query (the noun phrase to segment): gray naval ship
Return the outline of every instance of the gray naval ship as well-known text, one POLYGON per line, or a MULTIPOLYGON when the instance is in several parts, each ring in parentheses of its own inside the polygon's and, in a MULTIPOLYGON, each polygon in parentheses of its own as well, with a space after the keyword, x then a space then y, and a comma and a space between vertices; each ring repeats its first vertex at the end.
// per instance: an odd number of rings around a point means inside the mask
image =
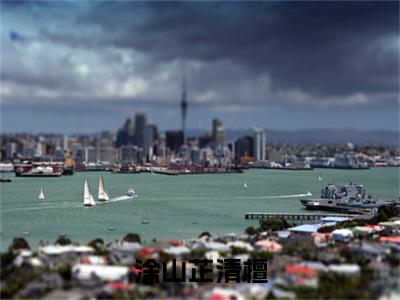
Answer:
POLYGON ((377 208, 383 205, 400 205, 400 200, 389 200, 381 199, 375 196, 367 195, 364 186, 359 184, 355 184, 351 183, 344 185, 338 185, 330 184, 321 190, 321 197, 317 199, 302 199, 300 200, 306 209, 317 210, 322 210, 341 211, 346 208, 363 209, 372 209, 377 208))

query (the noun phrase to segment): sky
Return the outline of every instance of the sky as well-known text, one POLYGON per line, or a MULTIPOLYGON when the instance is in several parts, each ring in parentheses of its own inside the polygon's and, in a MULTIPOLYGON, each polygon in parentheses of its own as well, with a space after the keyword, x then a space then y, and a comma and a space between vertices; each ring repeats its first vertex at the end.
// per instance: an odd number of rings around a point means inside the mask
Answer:
POLYGON ((213 117, 219 118, 227 128, 235 129, 256 127, 289 130, 324 128, 341 129, 346 128, 399 130, 399 1, 320 2, 314 1, 278 2, 176 2, 40 1, 18 2, 1 2, 1 132, 27 131, 31 132, 84 133, 119 129, 127 117, 133 117, 136 112, 146 112, 149 121, 158 125, 161 130, 180 128, 180 104, 183 72, 187 77, 188 128, 209 130, 213 117))

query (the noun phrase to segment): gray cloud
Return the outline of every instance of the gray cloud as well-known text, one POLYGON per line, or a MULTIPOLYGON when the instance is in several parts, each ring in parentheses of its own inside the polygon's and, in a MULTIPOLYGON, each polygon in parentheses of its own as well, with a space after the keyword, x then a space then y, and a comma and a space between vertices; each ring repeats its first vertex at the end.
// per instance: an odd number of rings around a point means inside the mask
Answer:
POLYGON ((100 111, 116 106, 122 109, 137 106, 151 110, 174 108, 179 98, 182 63, 186 64, 188 70, 190 107, 207 109, 211 112, 226 114, 242 111, 248 112, 294 107, 346 108, 350 107, 398 109, 399 20, 397 14, 400 4, 395 2, 151 2, 42 2, 6 3, 3 8, 2 53, 2 107, 34 107, 56 111, 66 109, 73 112, 85 107, 100 111))
POLYGON ((160 3, 149 4, 113 3, 101 3, 94 9, 79 18, 82 23, 97 24, 103 31, 102 42, 124 48, 130 48, 150 54, 153 59, 167 61, 178 58, 192 59, 207 62, 224 59, 228 59, 249 68, 256 74, 267 72, 271 74, 274 86, 280 88, 296 87, 316 95, 343 95, 359 92, 382 92, 396 90, 398 73, 398 3, 394 2, 377 3, 373 2, 287 3, 160 3), (116 22, 116 15, 120 21, 116 22))

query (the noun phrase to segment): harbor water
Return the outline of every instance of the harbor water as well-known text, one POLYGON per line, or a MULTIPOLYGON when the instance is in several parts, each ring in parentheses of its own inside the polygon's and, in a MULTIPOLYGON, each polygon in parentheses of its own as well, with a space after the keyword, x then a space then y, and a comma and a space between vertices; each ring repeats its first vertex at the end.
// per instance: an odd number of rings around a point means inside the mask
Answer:
POLYGON ((375 168, 368 170, 341 170, 319 169, 307 171, 259 170, 247 170, 241 174, 186 175, 174 176, 166 176, 147 173, 137 174, 114 174, 103 172, 84 172, 56 178, 25 178, 8 175, 14 181, 1 184, 1 249, 5 250, 15 236, 24 236, 35 249, 40 240, 52 242, 61 234, 67 234, 73 241, 84 242, 99 237, 108 242, 122 237, 129 232, 139 233, 143 240, 148 241, 154 238, 161 239, 184 239, 198 236, 202 231, 208 231, 213 234, 236 233, 242 234, 247 227, 256 225, 257 221, 244 220, 244 212, 305 212, 299 201, 308 191, 318 197, 323 186, 329 183, 346 183, 350 181, 364 185, 368 193, 387 198, 395 198, 399 196, 399 168, 375 168), (93 208, 83 208, 83 187, 85 178, 89 182, 93 196, 97 198, 99 176, 103 176, 108 194, 112 197, 124 195, 130 187, 135 189, 140 197, 130 200, 98 204, 93 208), (46 198, 39 201, 38 196, 42 187, 46 198), (148 224, 141 224, 144 219, 148 220, 148 224), (242 188, 245 182, 249 188, 242 188), (322 181, 318 181, 318 176, 322 176, 322 181))

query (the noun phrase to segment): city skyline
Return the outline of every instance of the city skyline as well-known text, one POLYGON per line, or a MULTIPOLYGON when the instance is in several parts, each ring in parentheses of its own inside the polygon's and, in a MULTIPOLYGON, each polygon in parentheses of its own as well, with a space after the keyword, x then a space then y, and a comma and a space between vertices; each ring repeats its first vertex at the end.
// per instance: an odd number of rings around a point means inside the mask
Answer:
POLYGON ((287 3, 148 3, 136 2, 100 3, 94 2, 68 3, 33 2, 27 3, 2 3, 2 53, 1 94, 2 132, 28 131, 32 132, 89 133, 105 130, 117 131, 124 120, 141 111, 162 130, 181 128, 181 102, 182 64, 187 68, 187 129, 209 130, 213 118, 219 118, 227 129, 254 128, 292 130, 322 128, 341 128, 398 130, 398 74, 399 22, 397 14, 399 4, 395 2, 371 2, 331 3, 309 2, 287 3), (204 24, 210 24, 211 30, 204 29, 204 24))

